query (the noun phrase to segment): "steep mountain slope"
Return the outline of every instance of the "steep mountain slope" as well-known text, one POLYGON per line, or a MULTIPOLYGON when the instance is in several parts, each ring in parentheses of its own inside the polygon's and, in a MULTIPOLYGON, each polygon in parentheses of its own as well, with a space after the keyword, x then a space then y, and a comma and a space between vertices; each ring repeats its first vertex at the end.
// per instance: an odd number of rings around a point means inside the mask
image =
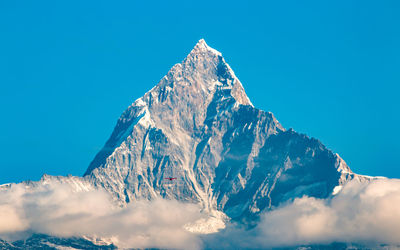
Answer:
POLYGON ((96 156, 85 173, 85 179, 95 186, 105 188, 121 203, 142 199, 152 199, 160 197, 188 202, 201 203, 206 211, 220 210, 235 220, 245 220, 250 219, 264 209, 270 209, 285 201, 305 195, 323 198, 331 195, 336 187, 353 178, 363 181, 367 178, 354 174, 342 159, 316 140, 290 130, 285 130, 270 112, 265 112, 254 107, 247 96, 240 82, 219 52, 209 47, 204 40, 200 40, 182 63, 176 64, 156 86, 136 101, 122 114, 111 136, 103 148, 96 156), (170 177, 178 178, 175 180, 164 179, 170 177))

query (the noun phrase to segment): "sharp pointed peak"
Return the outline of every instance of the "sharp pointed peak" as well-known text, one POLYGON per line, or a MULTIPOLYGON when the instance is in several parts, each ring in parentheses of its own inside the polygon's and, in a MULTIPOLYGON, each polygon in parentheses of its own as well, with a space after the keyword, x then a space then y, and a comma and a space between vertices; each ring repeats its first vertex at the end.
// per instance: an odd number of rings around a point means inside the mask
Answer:
POLYGON ((203 45, 208 46, 206 42, 205 43, 205 39, 201 38, 197 43, 196 45, 202 45, 205 46, 203 45))
MULTIPOLYGON (((222 53, 208 46, 204 39, 200 39, 191 51, 183 61, 182 63, 175 65, 172 69, 173 73, 177 70, 182 70, 182 68, 191 69, 196 70, 202 74, 216 74, 216 76, 220 82, 224 82, 232 88, 232 95, 240 104, 247 105, 252 105, 244 90, 242 85, 235 75, 233 71, 228 64, 227 64, 222 56, 222 53)), ((192 72, 191 70, 188 72, 192 72)))
POLYGON ((194 53, 209 52, 210 52, 217 55, 222 56, 222 54, 218 51, 212 48, 207 44, 203 38, 196 43, 196 44, 192 50, 190 54, 194 53))

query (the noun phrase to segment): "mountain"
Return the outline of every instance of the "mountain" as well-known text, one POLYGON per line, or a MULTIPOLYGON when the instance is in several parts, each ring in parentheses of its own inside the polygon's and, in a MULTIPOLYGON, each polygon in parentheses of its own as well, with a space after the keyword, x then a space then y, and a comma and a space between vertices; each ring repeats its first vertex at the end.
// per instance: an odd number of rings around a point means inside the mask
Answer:
MULTIPOLYGON (((227 221, 239 222, 233 224, 246 229, 257 228, 262 212, 273 210, 279 206, 298 197, 336 198, 345 184, 351 180, 366 182, 376 178, 354 174, 342 158, 327 148, 318 140, 283 127, 271 112, 262 111, 253 106, 241 83, 220 53, 208 46, 204 40, 200 40, 182 62, 174 65, 158 84, 127 108, 118 120, 114 130, 102 149, 94 158, 83 177, 44 175, 39 182, 28 181, 18 184, 0 184, 0 192, 3 202, 0 206, 3 217, 16 224, 4 222, 0 228, 0 249, 112 249, 129 246, 142 246, 176 248, 188 248, 187 242, 210 249, 216 248, 213 244, 226 234, 231 237, 227 221), (188 206, 182 202, 198 204, 202 210, 199 217, 186 215, 178 208, 188 206), (193 219, 181 224, 173 224, 180 217, 193 219), (169 206, 157 206, 157 202, 176 202, 169 206), (154 200, 152 207, 144 205, 143 200, 154 200), (171 231, 170 225, 175 225, 179 230, 171 231), (183 241, 182 246, 169 244, 183 241), (161 243, 153 240, 161 237, 161 243), (170 241, 164 240, 174 234, 170 241), (54 233, 54 225, 59 231, 54 233), (166 226, 168 234, 163 231, 166 226)), ((363 248, 362 245, 339 242, 301 245, 296 249, 346 249, 363 248)), ((191 205, 198 213, 199 207, 191 205)))
POLYGON ((241 83, 223 57, 221 53, 212 49, 202 38, 182 62, 174 65, 158 84, 126 109, 119 119, 113 132, 101 151, 96 155, 84 175, 84 179, 97 187, 106 188, 119 203, 131 202, 140 199, 153 199, 159 197, 194 203, 200 203, 206 211, 221 211, 234 220, 241 221, 252 221, 262 210, 270 210, 286 201, 305 195, 320 198, 325 198, 339 191, 344 183, 355 178, 363 182, 369 178, 353 173, 342 158, 327 148, 318 140, 296 132, 291 129, 285 130, 272 113, 260 110, 254 107, 247 96, 241 83), (166 178, 177 178, 172 180, 166 178))

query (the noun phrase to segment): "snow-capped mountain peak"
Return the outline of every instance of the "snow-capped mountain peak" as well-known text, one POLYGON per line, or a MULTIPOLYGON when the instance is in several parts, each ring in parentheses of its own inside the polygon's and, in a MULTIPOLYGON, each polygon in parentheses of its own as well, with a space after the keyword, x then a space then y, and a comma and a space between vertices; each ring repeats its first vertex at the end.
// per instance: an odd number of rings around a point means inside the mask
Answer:
POLYGON ((189 55, 195 54, 206 53, 212 53, 218 56, 222 56, 222 54, 218 51, 214 49, 207 45, 207 44, 204 39, 200 39, 194 47, 192 51, 191 51, 189 55))
POLYGON ((131 105, 121 116, 110 138, 92 162, 85 174, 85 178, 96 186, 105 188, 121 203, 139 199, 153 199, 158 197, 202 204, 203 208, 208 211, 221 210, 232 219, 249 220, 265 209, 271 209, 285 201, 304 195, 323 197, 331 195, 335 188, 356 176, 339 156, 328 149, 319 141, 291 130, 285 130, 270 112, 265 112, 253 107, 240 82, 224 59, 221 53, 211 48, 202 38, 183 61, 175 65, 157 85, 131 105))

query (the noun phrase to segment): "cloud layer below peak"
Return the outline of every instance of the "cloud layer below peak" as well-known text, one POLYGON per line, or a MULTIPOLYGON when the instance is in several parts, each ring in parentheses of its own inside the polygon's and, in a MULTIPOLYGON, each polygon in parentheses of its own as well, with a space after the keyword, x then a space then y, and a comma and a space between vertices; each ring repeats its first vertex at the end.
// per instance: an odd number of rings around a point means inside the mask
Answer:
POLYGON ((265 248, 320 244, 330 244, 334 242, 354 243, 370 246, 383 244, 400 246, 400 179, 378 179, 366 184, 352 181, 345 185, 338 194, 328 199, 318 199, 310 197, 298 198, 274 210, 261 214, 260 221, 256 227, 250 230, 244 229, 237 225, 232 224, 220 232, 212 235, 204 236, 187 231, 184 226, 206 218, 199 206, 168 200, 142 201, 134 202, 123 208, 116 207, 107 193, 100 190, 84 191, 75 191, 71 186, 53 182, 29 188, 23 184, 16 184, 7 189, 0 190, 0 238, 14 240, 33 232, 63 237, 80 236, 88 236, 110 240, 119 247, 144 248, 168 248, 199 249, 204 247, 215 248, 265 248))
POLYGON ((208 245, 213 246, 224 239, 228 240, 229 244, 224 245, 225 249, 233 245, 245 248, 255 248, 288 247, 306 245, 327 245, 337 242, 374 247, 383 244, 395 246, 400 246, 400 179, 378 179, 367 183, 360 183, 356 181, 352 181, 345 185, 337 195, 329 199, 319 199, 308 197, 299 198, 276 209, 262 214, 260 223, 253 229, 247 231, 232 225, 219 235, 211 236, 208 245))
POLYGON ((198 206, 191 204, 185 204, 169 200, 139 201, 122 208, 118 207, 111 201, 111 197, 105 192, 100 190, 84 191, 76 191, 69 185, 50 182, 33 188, 28 188, 23 184, 12 185, 10 189, 0 191, 0 239, 14 240, 26 237, 28 232, 33 232, 63 237, 86 236, 106 239, 123 248, 128 247, 143 248, 150 247, 189 248, 193 249, 200 248, 201 244, 200 240, 193 234, 184 229, 185 224, 191 223, 203 217, 198 206))

